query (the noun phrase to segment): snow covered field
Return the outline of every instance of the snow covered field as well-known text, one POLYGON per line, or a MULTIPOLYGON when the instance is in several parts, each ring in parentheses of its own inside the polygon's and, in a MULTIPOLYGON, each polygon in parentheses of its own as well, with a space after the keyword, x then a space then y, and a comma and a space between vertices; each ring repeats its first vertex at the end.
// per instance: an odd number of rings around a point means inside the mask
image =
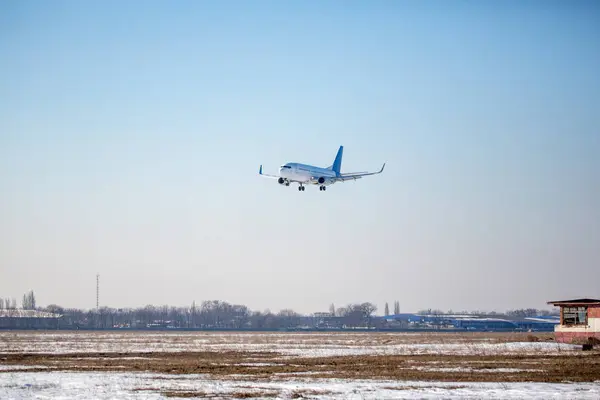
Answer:
POLYGON ((121 352, 169 352, 192 351, 237 351, 276 352, 287 356, 320 357, 352 355, 457 354, 467 355, 528 354, 559 354, 570 351, 574 351, 581 347, 553 342, 505 342, 500 339, 507 335, 457 334, 371 333, 282 333, 240 333, 186 332, 37 332, 0 332, 0 353, 16 352, 39 353, 121 352))
POLYGON ((474 333, 452 334, 374 333, 254 333, 182 332, 111 332, 0 331, 0 399, 108 399, 235 398, 390 399, 436 399, 440 398, 475 399, 487 398, 502 399, 600 399, 600 359, 597 352, 582 352, 579 347, 554 343, 549 335, 474 333))
POLYGON ((441 398, 468 399, 596 399, 600 398, 600 383, 559 384, 539 383, 445 382, 375 381, 306 379, 276 380, 253 382, 230 380, 215 380, 199 375, 158 375, 143 373, 83 373, 45 372, 25 373, 6 373, 0 375, 0 399, 15 399, 48 398, 55 399, 163 399, 180 395, 188 398, 194 395, 198 398, 242 398, 271 399, 275 398, 286 399, 300 398, 327 399, 435 399, 441 398))

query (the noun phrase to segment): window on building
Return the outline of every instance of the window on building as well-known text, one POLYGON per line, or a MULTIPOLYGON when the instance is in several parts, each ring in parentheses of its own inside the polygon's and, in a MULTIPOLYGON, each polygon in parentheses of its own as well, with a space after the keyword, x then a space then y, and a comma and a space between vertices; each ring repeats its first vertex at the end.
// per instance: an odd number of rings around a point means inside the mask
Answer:
POLYGON ((587 325, 587 306, 583 306, 579 307, 563 307, 563 325, 587 325))

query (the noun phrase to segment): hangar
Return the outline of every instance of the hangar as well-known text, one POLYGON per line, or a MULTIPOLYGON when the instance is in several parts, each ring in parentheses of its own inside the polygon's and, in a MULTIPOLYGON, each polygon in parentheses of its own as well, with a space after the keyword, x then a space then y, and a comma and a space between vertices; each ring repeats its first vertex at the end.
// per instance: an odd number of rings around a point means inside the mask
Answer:
POLYGON ((46 312, 34 310, 10 309, 0 309, 0 329, 57 329, 59 326, 59 322, 63 315, 46 312))

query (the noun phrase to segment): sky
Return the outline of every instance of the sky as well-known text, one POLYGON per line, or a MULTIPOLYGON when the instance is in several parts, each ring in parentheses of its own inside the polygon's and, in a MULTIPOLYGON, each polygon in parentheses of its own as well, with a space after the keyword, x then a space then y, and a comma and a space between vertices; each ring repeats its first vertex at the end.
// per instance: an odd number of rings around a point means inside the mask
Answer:
POLYGON ((546 301, 577 297, 600 297, 600 73, 600 7, 595 1, 454 1, 175 1, 11 1, 0 4, 0 296, 20 299, 25 291, 34 290, 39 305, 92 308, 96 305, 96 274, 100 275, 100 306, 121 307, 167 304, 181 306, 217 299, 259 310, 290 308, 305 314, 370 300, 383 312, 385 302, 399 301, 403 313, 434 307, 444 310, 502 310, 525 307, 548 308, 546 301), (324 193, 310 186, 304 193, 257 175, 260 163, 269 174, 288 161, 330 166, 340 145, 344 145, 342 172, 377 170, 386 161, 385 173, 353 182, 334 184, 324 193))

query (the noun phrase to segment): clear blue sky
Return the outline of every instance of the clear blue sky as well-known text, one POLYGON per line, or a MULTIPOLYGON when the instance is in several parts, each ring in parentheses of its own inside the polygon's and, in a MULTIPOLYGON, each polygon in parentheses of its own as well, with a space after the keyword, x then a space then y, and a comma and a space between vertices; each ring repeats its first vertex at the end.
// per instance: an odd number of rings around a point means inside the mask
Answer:
POLYGON ((600 260, 600 6, 595 1, 404 1, 183 1, 171 2, 149 1, 3 1, 0 12, 0 297, 19 297, 32 288, 41 304, 87 307, 95 306, 95 273, 101 274, 101 303, 115 307, 154 304, 188 305, 194 300, 221 299, 258 309, 316 311, 357 301, 374 301, 382 312, 384 301, 400 300, 403 312, 422 308, 499 310, 522 306, 545 307, 545 301, 574 296, 600 296, 597 277, 600 260), (269 173, 288 160, 329 166, 339 145, 345 145, 343 171, 374 170, 387 160, 385 174, 334 186, 325 193, 309 188, 303 194, 256 175, 261 162, 269 173))

